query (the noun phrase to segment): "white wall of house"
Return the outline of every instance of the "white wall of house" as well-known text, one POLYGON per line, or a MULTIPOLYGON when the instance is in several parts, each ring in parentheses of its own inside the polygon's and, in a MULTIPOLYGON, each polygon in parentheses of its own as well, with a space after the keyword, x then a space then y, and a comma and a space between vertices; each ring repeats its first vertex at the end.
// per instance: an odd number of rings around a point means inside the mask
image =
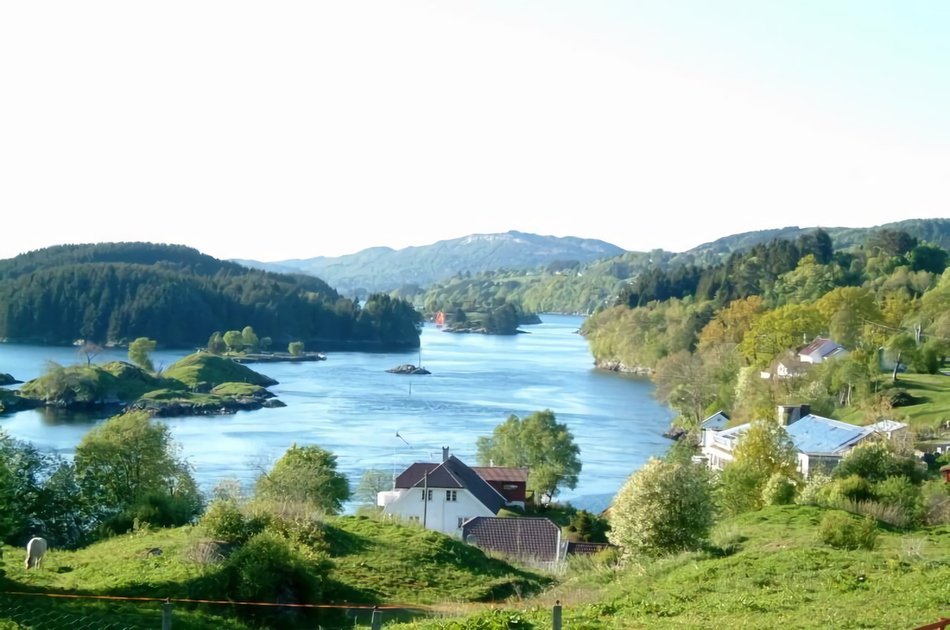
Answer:
POLYGON ((378 496, 377 503, 382 505, 385 500, 383 513, 405 521, 424 523, 426 528, 457 536, 461 536, 461 525, 463 521, 476 516, 496 516, 486 506, 479 501, 466 489, 448 490, 441 488, 428 488, 432 499, 422 502, 423 488, 397 490, 398 496, 394 497, 392 492, 388 492, 386 497, 378 496))
POLYGON ((706 462, 708 467, 713 470, 722 470, 726 465, 734 460, 732 452, 733 441, 720 436, 718 431, 707 429, 703 431, 701 453, 706 462))

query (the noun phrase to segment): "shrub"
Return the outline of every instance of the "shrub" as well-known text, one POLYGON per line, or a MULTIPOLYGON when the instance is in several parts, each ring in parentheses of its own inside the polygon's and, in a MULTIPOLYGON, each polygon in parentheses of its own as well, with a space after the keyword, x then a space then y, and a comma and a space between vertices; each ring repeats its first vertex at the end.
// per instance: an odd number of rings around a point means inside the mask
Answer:
POLYGON ((800 505, 825 505, 827 494, 827 487, 831 480, 826 474, 820 472, 816 472, 811 474, 796 498, 795 502, 800 505))
POLYGON ((325 557, 308 551, 280 536, 269 532, 262 532, 249 539, 246 544, 232 554, 227 561, 226 572, 229 584, 228 592, 238 599, 249 601, 264 601, 288 603, 318 603, 322 597, 324 580, 329 564, 325 557))
POLYGON ((762 493, 762 501, 763 505, 787 505, 793 503, 795 499, 797 489, 797 485, 795 481, 782 473, 777 472, 770 477, 763 488, 762 493))
POLYGON ((249 536, 248 523, 236 502, 225 499, 216 499, 211 504, 199 522, 205 529, 208 535, 213 538, 231 544, 243 544, 249 536))
POLYGON ((824 516, 819 526, 819 537, 822 542, 832 547, 844 549, 856 549, 860 548, 871 550, 876 546, 877 538, 877 525, 873 518, 867 517, 857 520, 847 513, 840 511, 833 511, 824 516))
POLYGON ((866 479, 857 475, 852 475, 847 477, 835 480, 828 490, 829 499, 833 503, 843 500, 856 501, 867 501, 875 499, 875 495, 871 483, 866 479))
POLYGON ((926 482, 921 488, 922 521, 927 525, 945 525, 950 524, 950 485, 940 479, 926 482))
POLYGON ((904 476, 890 477, 876 484, 874 488, 876 496, 880 502, 897 507, 904 513, 906 523, 910 525, 919 524, 923 516, 923 507, 920 489, 904 476))
POLYGON ((919 482, 923 476, 923 472, 918 467, 914 457, 893 452, 889 444, 882 441, 873 441, 858 446, 845 457, 834 470, 833 474, 834 478, 843 478, 855 475, 859 476, 873 483, 895 476, 905 476, 914 482, 919 482))

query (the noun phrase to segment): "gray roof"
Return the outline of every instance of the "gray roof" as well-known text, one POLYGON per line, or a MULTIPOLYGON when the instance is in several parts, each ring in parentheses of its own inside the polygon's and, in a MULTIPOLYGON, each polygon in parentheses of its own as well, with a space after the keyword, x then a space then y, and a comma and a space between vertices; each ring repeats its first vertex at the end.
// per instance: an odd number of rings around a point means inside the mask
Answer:
POLYGON ((508 503, 505 498, 468 466, 452 455, 440 463, 428 463, 418 462, 413 464, 397 477, 395 487, 400 488, 425 487, 431 489, 467 489, 478 500, 495 514, 508 503))
POLYGON ((462 529, 463 540, 484 550, 497 552, 511 557, 543 561, 555 561, 559 559, 560 547, 560 528, 548 518, 529 517, 525 518, 476 517, 464 522, 462 529))
POLYGON ((792 439, 796 448, 800 451, 807 454, 824 454, 839 455, 873 433, 875 429, 855 425, 811 414, 809 414, 785 428, 792 439))
POLYGON ((724 412, 720 410, 703 420, 700 426, 700 429, 721 430, 727 427, 729 422, 729 417, 724 412))

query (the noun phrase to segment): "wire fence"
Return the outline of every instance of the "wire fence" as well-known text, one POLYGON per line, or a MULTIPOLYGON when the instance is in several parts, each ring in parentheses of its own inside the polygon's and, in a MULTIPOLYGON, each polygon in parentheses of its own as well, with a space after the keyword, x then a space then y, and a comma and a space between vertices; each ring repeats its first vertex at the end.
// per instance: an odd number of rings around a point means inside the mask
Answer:
POLYGON ((235 628, 248 627, 311 628, 322 630, 339 630, 354 628, 370 628, 378 630, 386 623, 393 623, 431 614, 429 610, 421 607, 403 606, 288 604, 218 600, 104 596, 22 592, 0 592, 0 630, 61 630, 123 630, 187 628, 192 629, 231 627, 235 628))

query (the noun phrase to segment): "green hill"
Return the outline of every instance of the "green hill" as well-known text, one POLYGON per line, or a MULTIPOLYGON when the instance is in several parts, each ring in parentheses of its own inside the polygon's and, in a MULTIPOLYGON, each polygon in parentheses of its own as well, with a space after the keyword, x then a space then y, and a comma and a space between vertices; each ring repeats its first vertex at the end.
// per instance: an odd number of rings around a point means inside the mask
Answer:
POLYGON ((213 333, 252 327, 259 336, 271 339, 275 347, 285 347, 290 341, 303 341, 308 347, 326 349, 339 347, 408 348, 418 347, 417 315, 411 306, 383 295, 370 297, 363 306, 343 297, 322 280, 312 276, 263 272, 209 257, 187 247, 146 243, 108 243, 93 245, 66 245, 34 251, 0 262, 0 340, 66 345, 80 339, 103 344, 123 344, 139 337, 147 337, 166 347, 203 347, 213 333))
MULTIPOLYGON (((528 595, 538 592, 551 580, 486 556, 479 550, 454 539, 417 527, 392 524, 354 516, 328 517, 322 527, 324 540, 314 545, 325 550, 328 561, 324 565, 322 601, 313 603, 340 606, 309 612, 334 627, 344 624, 346 605, 400 605, 413 614, 423 614, 427 605, 442 602, 473 602, 498 601, 517 593, 528 595)), ((76 551, 50 550, 41 570, 25 571, 19 553, 4 553, 0 566, 6 575, 5 591, 65 594, 91 594, 130 598, 229 600, 234 595, 227 591, 229 564, 199 526, 151 531, 147 529, 103 541, 76 551)), ((106 622, 138 627, 159 627, 158 603, 114 603, 108 608, 92 600, 29 599, 41 602, 44 609, 58 611, 43 628, 69 628, 71 619, 81 619, 90 627, 103 627, 106 622)), ((258 627, 249 610, 222 604, 202 606, 179 602, 175 606, 175 628, 258 627)), ((6 611, 16 600, 0 597, 0 628, 6 611)), ((269 627, 302 627, 296 623, 282 625, 272 618, 269 627)), ((260 616, 273 613, 262 606, 260 616)), ((302 614, 302 619, 315 619, 302 614)))
MULTIPOLYGON (((950 614, 950 529, 946 526, 909 532, 883 531, 875 551, 853 551, 830 548, 818 540, 818 525, 826 510, 802 506, 781 506, 750 513, 722 522, 714 536, 718 544, 707 552, 691 553, 654 561, 647 560, 619 568, 580 558, 568 576, 541 598, 503 607, 504 617, 520 619, 522 630, 550 628, 552 603, 558 599, 564 606, 564 628, 583 628, 587 630, 629 630, 637 628, 914 628, 950 614)), ((446 627, 441 621, 421 621, 394 627, 407 630, 433 630, 446 627)), ((499 627, 477 624, 477 620, 492 617, 484 612, 458 621, 458 628, 499 627)))
POLYGON ((158 530, 143 529, 74 551, 50 550, 41 570, 25 571, 19 554, 7 549, 0 563, 3 590, 21 595, 0 595, 0 628, 67 628, 81 622, 93 628, 109 622, 136 628, 156 627, 164 597, 174 601, 175 628, 216 628, 354 626, 354 610, 364 615, 360 627, 368 625, 367 605, 377 604, 386 612, 386 627, 419 630, 516 628, 520 630, 551 628, 551 605, 558 600, 563 604, 564 628, 619 630, 638 628, 914 628, 950 613, 950 526, 905 530, 880 529, 874 550, 850 550, 830 547, 820 540, 820 523, 829 510, 808 506, 774 506, 719 522, 707 550, 653 560, 642 558, 619 566, 613 553, 572 558, 565 573, 557 578, 545 577, 489 557, 460 541, 424 529, 353 516, 328 517, 314 534, 292 540, 322 557, 308 565, 322 584, 321 609, 279 613, 265 607, 251 608, 227 604, 234 597, 233 561, 238 552, 211 541, 200 526, 158 530), (41 616, 41 626, 29 625, 15 612, 26 608, 41 616), (70 595, 110 596, 126 600, 66 599, 70 595), (50 593, 62 598, 39 597, 50 593))

